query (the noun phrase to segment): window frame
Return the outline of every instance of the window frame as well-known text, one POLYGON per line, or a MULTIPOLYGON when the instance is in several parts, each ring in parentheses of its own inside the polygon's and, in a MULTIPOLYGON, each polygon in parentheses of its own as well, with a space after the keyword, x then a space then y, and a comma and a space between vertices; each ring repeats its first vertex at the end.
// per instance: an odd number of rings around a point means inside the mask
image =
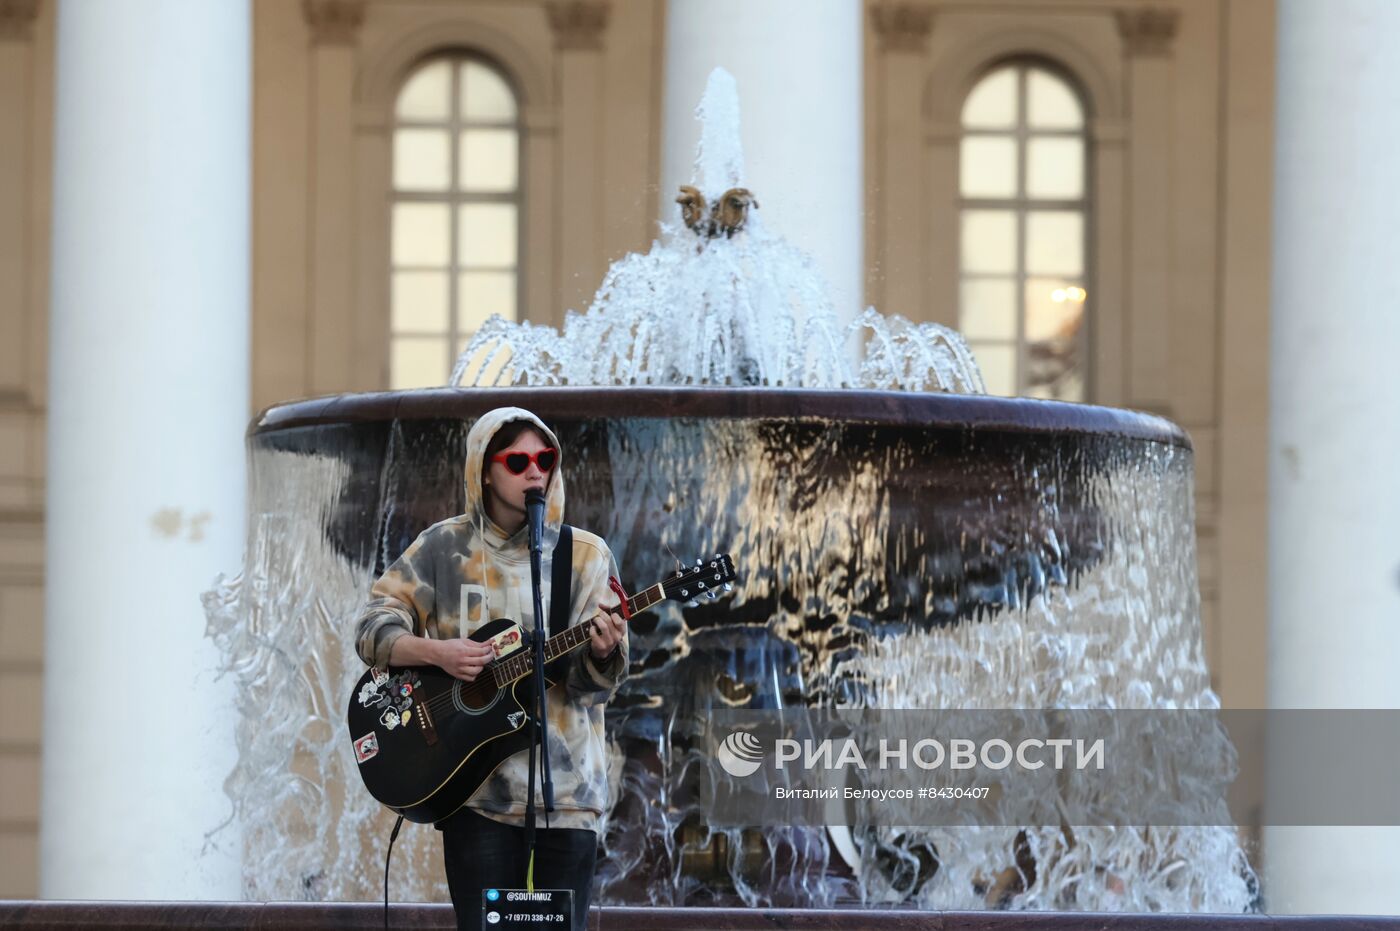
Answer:
POLYGON ((470 49, 452 48, 436 50, 417 59, 404 73, 394 89, 388 126, 389 150, 387 237, 389 282, 387 315, 387 371, 390 390, 398 389, 393 359, 395 343, 400 339, 445 339, 447 356, 442 383, 446 384, 457 358, 472 334, 461 327, 460 275, 473 272, 512 272, 514 277, 514 321, 523 320, 526 273, 526 134, 522 91, 509 70, 487 56, 470 49), (513 266, 472 266, 460 264, 460 208, 476 204, 505 204, 515 207, 515 262, 513 266), (461 136, 464 131, 480 129, 510 129, 516 140, 516 177, 513 191, 463 191, 461 184, 461 136), (397 206, 401 204, 443 205, 448 211, 447 265, 443 266, 396 264, 393 255, 393 225, 397 206), (448 133, 448 184, 444 191, 399 190, 395 180, 395 148, 399 130, 437 130, 448 133), (447 277, 447 331, 395 330, 393 291, 395 276, 401 272, 445 273, 447 277), (511 93, 514 105, 514 118, 507 120, 468 119, 461 114, 462 74, 470 63, 493 71, 511 93), (448 109, 446 119, 404 118, 397 110, 404 90, 420 72, 440 62, 449 65, 448 109))
POLYGON ((1032 278, 1057 277, 1068 282, 1076 276, 1031 275, 1027 268, 1027 226, 1030 213, 1057 211, 1078 213, 1082 219, 1081 238, 1082 268, 1076 285, 1087 293, 1082 307, 1083 322, 1076 337, 1083 396, 1064 400, 1090 402, 1094 399, 1093 331, 1095 315, 1094 258, 1094 141, 1090 128, 1091 112, 1088 95, 1074 75, 1056 62, 1040 56, 1023 54, 1000 58, 981 69, 961 97, 958 122, 957 205, 959 251, 957 265, 959 330, 963 325, 963 285, 966 281, 1007 279, 1006 273, 968 272, 962 267, 963 221, 968 211, 1011 211, 1015 222, 1014 262, 1015 330, 1012 340, 968 339, 971 344, 1014 348, 1014 397, 1028 396, 1029 358, 1027 284, 1032 278), (1028 191, 1030 141, 1051 138, 1079 139, 1083 158, 1081 195, 1077 198, 1032 197, 1028 191), (968 196, 964 191, 962 180, 963 141, 978 137, 1014 140, 1016 195, 1011 197, 968 196), (1032 129, 1028 119, 1030 73, 1038 69, 1065 83, 1078 105, 1081 123, 1077 129, 1032 129), (1015 122, 1007 128, 968 127, 963 119, 963 108, 983 83, 1005 69, 1012 69, 1015 77, 1015 122))

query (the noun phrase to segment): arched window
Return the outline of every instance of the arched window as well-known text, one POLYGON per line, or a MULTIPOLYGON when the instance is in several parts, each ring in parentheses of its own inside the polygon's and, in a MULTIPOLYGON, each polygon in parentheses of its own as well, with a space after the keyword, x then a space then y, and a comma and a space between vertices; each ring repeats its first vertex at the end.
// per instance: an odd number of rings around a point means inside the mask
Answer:
POLYGON ((1061 74, 1035 61, 1014 61, 994 68, 976 84, 963 103, 960 157, 960 327, 976 354, 990 393, 1081 401, 1086 399, 1088 347, 1086 317, 1091 298, 1086 265, 1089 217, 1085 108, 1080 95, 1061 74))
POLYGON ((498 68, 462 53, 429 58, 408 75, 397 96, 393 133, 391 223, 390 385, 392 389, 445 384, 457 355, 480 324, 493 314, 517 320, 520 294, 520 129, 517 97, 498 68))

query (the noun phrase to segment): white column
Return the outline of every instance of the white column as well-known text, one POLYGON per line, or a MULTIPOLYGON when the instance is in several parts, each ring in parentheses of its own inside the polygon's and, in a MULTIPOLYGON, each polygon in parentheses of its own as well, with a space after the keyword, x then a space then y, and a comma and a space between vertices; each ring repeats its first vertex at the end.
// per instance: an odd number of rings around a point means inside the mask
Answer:
MULTIPOLYGON (((1388 0, 1281 0, 1278 7, 1277 106, 1273 232, 1270 495, 1270 702, 1273 707, 1400 708, 1400 680, 1394 669, 1400 650, 1400 497, 1394 474, 1400 458, 1400 315, 1396 314, 1393 267, 1400 252, 1400 179, 1393 167, 1400 145, 1400 72, 1392 54, 1393 37, 1400 34, 1400 5, 1388 0)), ((1264 892, 1270 912, 1394 913, 1400 910, 1400 888, 1393 879, 1400 860, 1400 828, 1278 828, 1266 830, 1264 892)))
POLYGON ((217 574, 240 566, 244 524, 244 431, 249 411, 249 152, 250 12, 247 0, 64 0, 58 7, 47 511, 41 892, 47 898, 239 898, 238 834, 219 834, 220 852, 204 853, 205 837, 231 810, 221 786, 235 759, 231 685, 212 680, 215 652, 207 639, 199 596, 217 574))
POLYGON ((659 209, 664 220, 679 222, 679 210, 673 202, 677 188, 690 180, 700 130, 693 116, 711 70, 719 66, 733 74, 738 84, 748 187, 755 193, 766 225, 811 254, 830 285, 837 310, 847 318, 863 307, 862 125, 862 4, 857 0, 670 0, 667 15, 663 158, 659 209))

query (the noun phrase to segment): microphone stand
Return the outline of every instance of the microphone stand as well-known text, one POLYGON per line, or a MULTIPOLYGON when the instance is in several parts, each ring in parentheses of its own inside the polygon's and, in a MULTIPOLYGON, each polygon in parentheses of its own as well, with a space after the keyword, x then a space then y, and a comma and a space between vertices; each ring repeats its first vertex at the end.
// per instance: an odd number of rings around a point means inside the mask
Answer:
POLYGON ((545 641, 548 621, 543 612, 542 597, 542 520, 544 495, 532 489, 526 496, 529 531, 529 547, 535 625, 531 638, 534 666, 534 709, 530 716, 531 726, 528 791, 525 815, 528 866, 527 889, 534 890, 533 873, 537 818, 535 796, 536 754, 537 746, 541 755, 542 788, 547 828, 550 814, 554 811, 554 788, 548 748, 548 731, 545 675, 545 641))

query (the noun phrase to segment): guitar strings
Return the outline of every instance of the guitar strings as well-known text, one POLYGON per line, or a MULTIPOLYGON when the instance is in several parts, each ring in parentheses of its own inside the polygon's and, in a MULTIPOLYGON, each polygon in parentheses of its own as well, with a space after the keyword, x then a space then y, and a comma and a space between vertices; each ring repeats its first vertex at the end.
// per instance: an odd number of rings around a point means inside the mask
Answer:
MULTIPOLYGON (((533 656, 516 654, 484 667, 483 673, 489 670, 491 691, 498 690, 532 672, 533 656), (504 670, 509 677, 503 682, 498 674, 504 670)), ((546 662, 551 662, 588 642, 588 636, 584 636, 575 643, 568 643, 569 640, 580 636, 586 625, 576 625, 546 642, 546 652, 553 644, 562 646, 554 656, 547 656, 546 662)), ((422 703, 432 712, 446 712, 457 705, 452 696, 457 688, 455 683, 448 689, 422 703)), ((470 707, 470 698, 480 698, 483 705, 490 697, 490 693, 482 691, 487 682, 485 675, 479 675, 471 683, 463 683, 463 701, 470 707)), ((629 610, 638 610, 634 605, 638 598, 629 599, 629 610)))
MULTIPOLYGON (((461 682, 462 700, 470 709, 473 705, 472 699, 478 699, 480 707, 488 704, 494 692, 527 675, 532 671, 532 657, 515 655, 485 667, 482 672, 490 671, 489 679, 484 675, 480 675, 471 682, 454 681, 453 685, 443 692, 422 703, 431 713, 444 715, 458 707, 453 695, 458 689, 457 682, 461 682), (502 682, 499 673, 507 672, 508 678, 502 682)), ((586 639, 570 645, 545 661, 550 662, 584 643, 586 639)), ((566 641, 573 632, 573 628, 559 636, 559 643, 566 641)))
MULTIPOLYGON (((532 672, 533 656, 517 654, 487 665, 473 681, 467 682, 455 679, 447 690, 422 702, 422 706, 435 715, 444 717, 453 710, 462 710, 454 696, 461 689, 461 703, 467 705, 467 711, 474 706, 483 707, 489 704, 493 694, 532 672), (502 682, 498 673, 510 669, 509 677, 502 682), (491 674, 489 679, 485 674, 488 670, 491 674)), ((664 588, 655 601, 651 600, 652 589, 664 586, 663 582, 628 598, 629 614, 645 610, 664 598, 664 588)), ((562 644, 583 629, 585 625, 576 625, 546 642, 546 650, 554 642, 562 644)), ((551 662, 587 642, 588 636, 578 642, 565 646, 553 657, 546 658, 546 662, 551 662)), ((688 575, 703 575, 705 570, 693 570, 688 575)))
MULTIPOLYGON (((493 661, 471 682, 454 679, 447 690, 422 702, 420 709, 420 725, 422 711, 426 710, 443 719, 454 710, 469 710, 473 707, 484 709, 494 701, 494 694, 533 672, 533 654, 516 654, 506 659, 493 661), (507 671, 509 677, 503 682, 499 673, 507 671), (461 692, 459 704, 457 692, 460 687, 461 692)), ((665 581, 642 591, 627 599, 628 615, 645 611, 666 597, 665 581)), ((591 636, 591 631, 576 643, 566 643, 585 629, 585 625, 576 625, 547 641, 545 645, 547 654, 552 643, 564 645, 555 655, 546 659, 547 664, 588 642, 591 636)), ((677 578, 669 581, 676 583, 689 582, 691 576, 708 575, 707 569, 724 569, 713 564, 705 569, 697 569, 687 573, 678 573, 677 578)))
MULTIPOLYGON (((518 654, 484 667, 483 673, 489 670, 491 674, 489 679, 484 675, 480 675, 470 683, 455 680, 447 690, 421 703, 434 715, 443 717, 455 710, 461 710, 455 696, 461 682, 461 702, 469 710, 473 707, 484 707, 490 704, 494 693, 532 672, 533 656, 518 654), (507 672, 508 679, 501 681, 500 672, 507 672)), ((584 625, 577 625, 546 642, 547 649, 553 643, 566 644, 568 640, 578 636, 584 625)), ((586 643, 588 638, 584 637, 576 643, 568 644, 545 661, 550 662, 586 643)))

